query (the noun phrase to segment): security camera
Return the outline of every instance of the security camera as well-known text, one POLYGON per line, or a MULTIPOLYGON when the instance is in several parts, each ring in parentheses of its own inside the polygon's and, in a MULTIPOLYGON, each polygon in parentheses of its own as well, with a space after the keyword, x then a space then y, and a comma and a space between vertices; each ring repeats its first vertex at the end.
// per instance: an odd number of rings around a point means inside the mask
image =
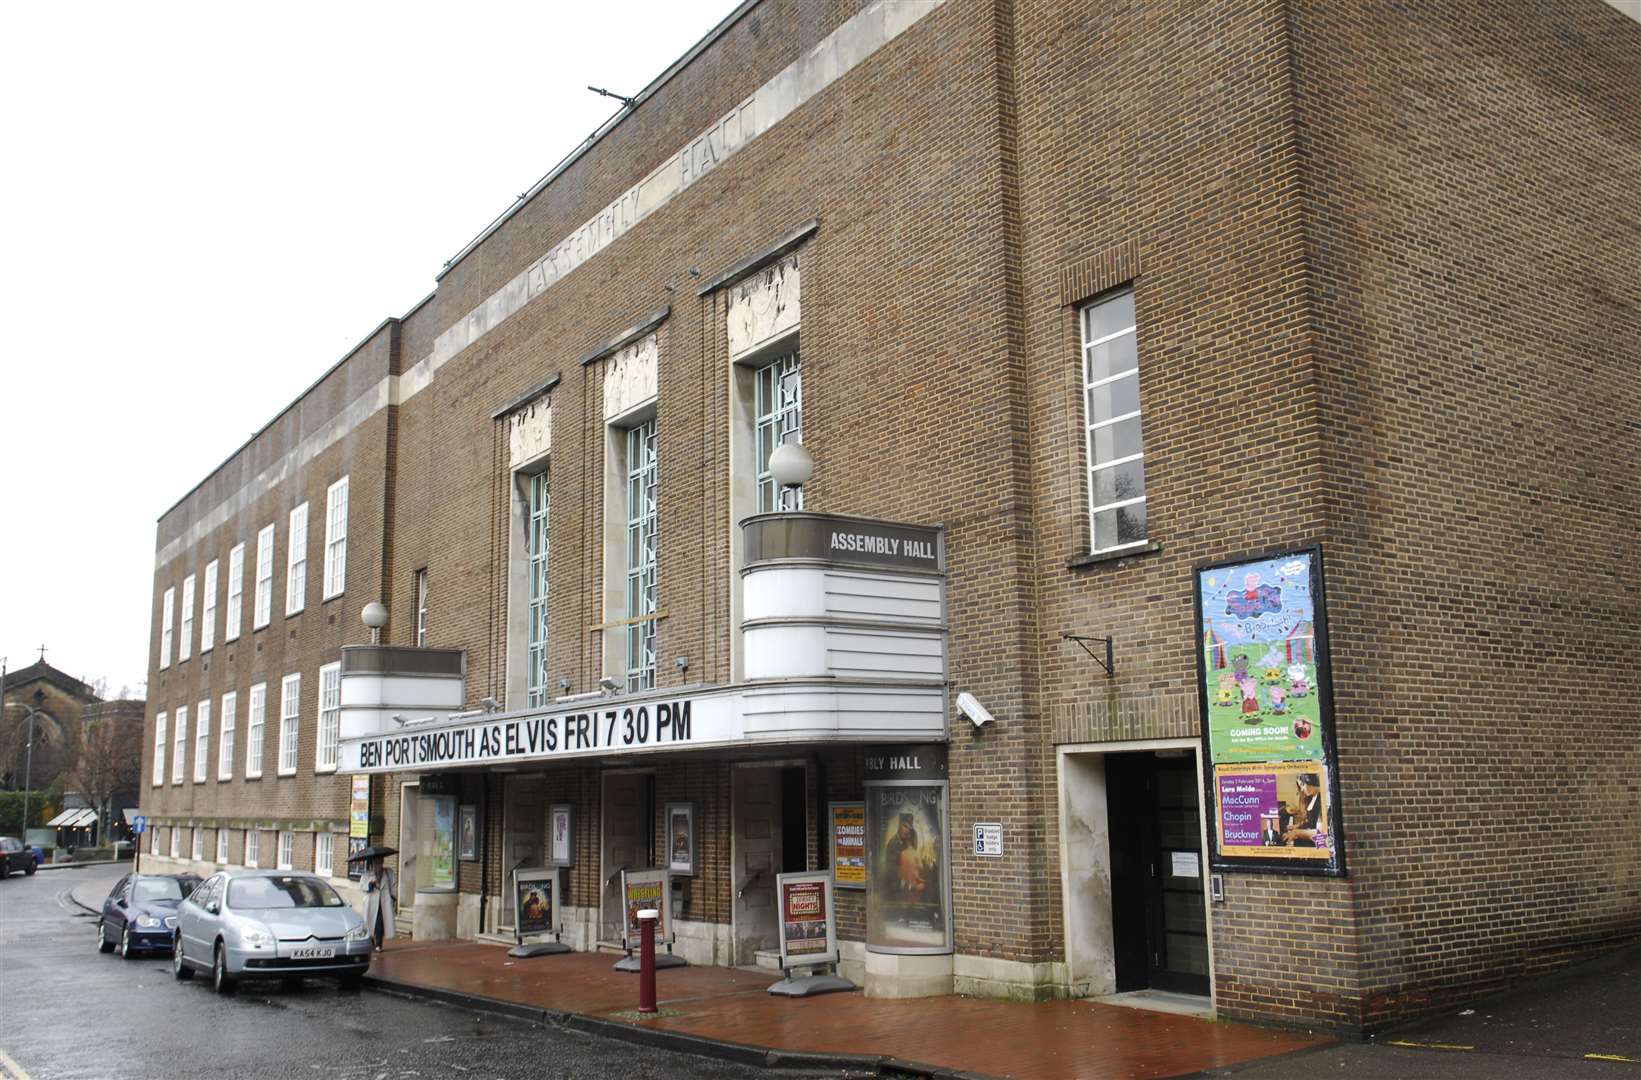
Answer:
POLYGON ((620 683, 612 677, 606 676, 600 679, 600 688, 607 693, 613 693, 620 687, 620 683))
POLYGON ((971 693, 963 692, 957 696, 956 703, 961 712, 968 717, 977 729, 986 724, 995 722, 995 718, 971 693))

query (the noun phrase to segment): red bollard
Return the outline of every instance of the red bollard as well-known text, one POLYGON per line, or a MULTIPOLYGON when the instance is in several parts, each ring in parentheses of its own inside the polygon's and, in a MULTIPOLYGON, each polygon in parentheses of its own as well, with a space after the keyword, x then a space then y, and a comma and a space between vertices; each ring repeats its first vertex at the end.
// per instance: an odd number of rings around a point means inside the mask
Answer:
POLYGON ((641 928, 640 969, 640 1014, 654 1014, 658 1012, 657 1003, 655 953, 655 931, 659 912, 652 909, 645 909, 637 913, 641 928))

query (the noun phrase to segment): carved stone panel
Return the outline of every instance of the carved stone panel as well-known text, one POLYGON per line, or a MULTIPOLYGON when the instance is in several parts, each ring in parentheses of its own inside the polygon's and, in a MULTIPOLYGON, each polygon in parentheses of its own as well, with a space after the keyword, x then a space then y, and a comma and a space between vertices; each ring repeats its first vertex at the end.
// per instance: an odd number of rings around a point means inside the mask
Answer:
POLYGON ((549 452, 551 447, 551 396, 544 394, 508 416, 510 443, 510 461, 512 469, 517 469, 549 452))
POLYGON ((658 336, 652 332, 638 341, 619 350, 608 358, 605 364, 604 392, 606 421, 612 419, 655 398, 658 391, 658 336))
POLYGON ((745 355, 796 328, 800 321, 801 294, 798 256, 793 254, 759 271, 733 288, 728 311, 728 344, 731 360, 745 355))

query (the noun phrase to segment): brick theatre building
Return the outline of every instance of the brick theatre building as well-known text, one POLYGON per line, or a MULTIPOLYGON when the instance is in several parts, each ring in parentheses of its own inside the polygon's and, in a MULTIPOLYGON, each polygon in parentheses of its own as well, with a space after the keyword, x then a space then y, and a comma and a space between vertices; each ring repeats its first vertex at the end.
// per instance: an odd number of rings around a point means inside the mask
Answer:
POLYGON ((157 865, 281 865, 344 877, 350 843, 395 846, 407 932, 511 942, 520 920, 513 870, 558 869, 564 943, 620 950, 624 876, 657 869, 670 885, 670 950, 693 964, 767 965, 777 946, 776 874, 831 870, 841 971, 873 995, 1093 996, 1169 992, 1223 1016, 1361 1030, 1415 1015, 1641 936, 1641 727, 1627 698, 1641 679, 1641 422, 1633 389, 1641 341, 1641 24, 1597 0, 1552 5, 1028 2, 1024 0, 755 0, 739 7, 446 267, 429 297, 381 325, 159 519, 143 801, 157 865), (801 442, 814 467, 785 474, 771 452, 801 442))

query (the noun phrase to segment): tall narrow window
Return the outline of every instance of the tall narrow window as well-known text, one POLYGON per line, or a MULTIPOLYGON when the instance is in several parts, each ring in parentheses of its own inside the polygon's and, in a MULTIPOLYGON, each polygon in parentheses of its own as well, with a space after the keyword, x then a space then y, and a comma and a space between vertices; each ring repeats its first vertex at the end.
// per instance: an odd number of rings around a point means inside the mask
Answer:
POLYGON ((428 570, 424 568, 416 572, 417 619, 416 624, 416 647, 426 647, 427 641, 428 617, 428 570))
POLYGON ((277 771, 280 776, 293 775, 297 769, 299 726, 300 673, 284 676, 281 686, 281 704, 277 771))
POLYGON ((205 653, 213 648, 215 635, 216 598, 218 586, 218 560, 212 560, 205 568, 203 582, 202 612, 200 631, 200 652, 205 653))
POLYGON ((1082 309, 1083 370, 1092 548, 1096 553, 1144 544, 1147 538, 1144 458, 1134 295, 1131 288, 1082 309))
POLYGON ((653 617, 657 610, 657 515, 658 473, 656 420, 650 419, 626 431, 627 463, 627 544, 626 617, 631 621, 627 628, 626 681, 628 692, 654 688, 656 675, 656 625, 653 617))
POLYGON ((204 830, 196 826, 192 831, 192 859, 197 862, 204 860, 204 830))
POLYGON ((328 878, 332 876, 333 871, 334 838, 332 833, 326 831, 314 833, 314 872, 321 877, 328 878))
POLYGON ((267 626, 271 618, 271 608, 275 535, 275 525, 269 524, 258 534, 253 626, 253 631, 267 626))
POLYGON ((162 621, 160 655, 160 668, 164 669, 170 665, 174 632, 175 587, 165 589, 162 598, 162 621))
POLYGON ((170 858, 177 859, 181 857, 181 837, 182 831, 179 826, 172 826, 170 829, 170 858))
POLYGON ((758 513, 782 510, 802 510, 802 488, 781 489, 771 474, 768 461, 774 449, 790 440, 801 440, 802 414, 801 378, 798 351, 792 351, 755 371, 755 445, 758 493, 758 513))
POLYGON ((233 774, 233 764, 235 749, 235 735, 237 700, 237 692, 228 692, 222 695, 219 738, 218 777, 219 781, 231 779, 233 774))
POLYGON ((167 736, 168 714, 161 710, 156 717, 154 752, 152 775, 151 779, 153 787, 157 788, 162 786, 165 781, 165 752, 167 736))
POLYGON ((228 841, 229 831, 219 825, 216 834, 216 854, 215 861, 219 864, 226 864, 228 860, 228 841))
POLYGON ((294 856, 294 831, 281 831, 278 835, 277 862, 277 869, 284 870, 289 870, 293 868, 294 856))
POLYGON ((176 709, 173 739, 171 784, 182 784, 185 774, 185 764, 187 744, 188 718, 188 706, 181 706, 176 709))
POLYGON ((160 855, 160 848, 159 835, 160 831, 158 826, 153 826, 149 828, 150 842, 150 854, 156 856, 160 855))
POLYGON ((252 685, 249 692, 245 774, 248 779, 260 778, 263 770, 263 749, 265 737, 266 683, 252 685))
POLYGON ((308 504, 304 502, 292 510, 289 517, 286 610, 287 616, 303 611, 305 595, 308 523, 308 504))
POLYGON ((182 590, 182 606, 180 622, 180 639, 178 643, 178 662, 188 660, 192 654, 192 643, 194 623, 194 610, 196 595, 196 578, 191 574, 184 578, 182 590))
POLYGON ((332 772, 336 770, 338 754, 340 698, 340 662, 322 666, 319 671, 318 731, 315 772, 332 772))
POLYGON ((326 501, 325 558, 323 588, 323 598, 327 600, 342 593, 345 588, 346 554, 349 484, 348 477, 344 477, 328 488, 326 501))
POLYGON ((195 729, 195 752, 192 778, 194 783, 203 783, 207 779, 209 760, 209 743, 211 720, 211 704, 208 699, 198 703, 196 708, 195 729))
POLYGON ((230 642, 238 638, 241 628, 245 544, 240 542, 231 549, 229 557, 227 591, 227 602, 225 614, 224 641, 230 642))
POLYGON ((550 488, 549 473, 545 470, 526 479, 528 495, 527 543, 528 577, 527 700, 530 707, 544 706, 548 700, 548 587, 550 542, 549 525, 550 488))
POLYGON ((259 864, 259 858, 260 836, 257 830, 250 828, 245 831, 244 844, 244 865, 248 868, 257 868, 259 864))

